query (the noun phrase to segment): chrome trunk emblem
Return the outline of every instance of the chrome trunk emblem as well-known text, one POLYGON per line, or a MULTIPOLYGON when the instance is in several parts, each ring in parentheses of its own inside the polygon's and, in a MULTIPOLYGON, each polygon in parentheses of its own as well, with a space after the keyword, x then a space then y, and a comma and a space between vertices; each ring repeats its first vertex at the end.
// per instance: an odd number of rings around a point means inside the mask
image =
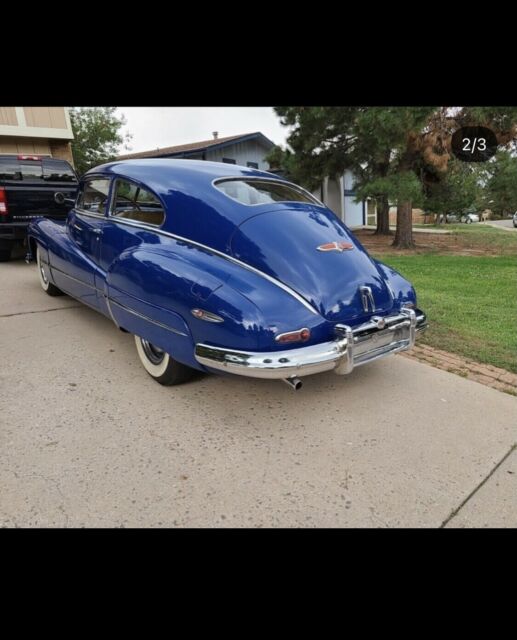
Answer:
POLYGON ((375 304, 373 296, 371 287, 367 286, 360 286, 359 289, 361 296, 362 301, 363 309, 366 313, 369 311, 369 303, 371 306, 371 311, 374 312, 375 310, 375 304))

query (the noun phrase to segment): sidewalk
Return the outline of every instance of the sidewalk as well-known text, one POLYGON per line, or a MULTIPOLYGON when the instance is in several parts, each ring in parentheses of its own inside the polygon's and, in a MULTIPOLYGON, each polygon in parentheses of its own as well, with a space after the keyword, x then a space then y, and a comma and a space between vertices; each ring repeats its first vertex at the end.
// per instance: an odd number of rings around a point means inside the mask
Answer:
MULTIPOLYGON (((449 234, 452 232, 444 229, 438 229, 434 228, 430 229, 425 228, 413 227, 413 233, 420 233, 443 234, 449 234)), ((363 225, 355 227, 351 227, 351 230, 365 229, 370 230, 375 230, 377 226, 373 225, 363 225)), ((396 225, 390 225, 390 230, 396 231, 396 225)))
POLYGON ((490 365, 478 363, 455 354, 426 345, 417 343, 412 350, 398 354, 405 357, 421 361, 443 370, 460 375, 460 376, 480 383, 511 395, 517 396, 517 374, 490 365))

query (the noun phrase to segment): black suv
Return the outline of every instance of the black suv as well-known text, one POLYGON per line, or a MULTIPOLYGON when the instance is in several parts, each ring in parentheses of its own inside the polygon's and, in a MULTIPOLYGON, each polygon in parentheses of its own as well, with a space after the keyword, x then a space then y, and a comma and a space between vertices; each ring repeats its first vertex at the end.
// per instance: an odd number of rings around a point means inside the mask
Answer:
POLYGON ((27 226, 32 219, 43 216, 60 219, 65 219, 69 210, 72 206, 70 199, 75 199, 78 186, 77 176, 69 163, 64 160, 34 155, 0 155, 0 261, 9 260, 14 243, 25 241, 27 226), (56 198, 55 193, 64 194, 56 198), (65 202, 63 196, 69 200, 65 202))

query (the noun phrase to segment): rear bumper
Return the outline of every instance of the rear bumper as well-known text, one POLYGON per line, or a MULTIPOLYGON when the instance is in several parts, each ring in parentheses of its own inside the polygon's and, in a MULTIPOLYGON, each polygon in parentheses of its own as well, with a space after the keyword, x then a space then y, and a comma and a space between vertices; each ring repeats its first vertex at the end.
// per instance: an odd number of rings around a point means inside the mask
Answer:
POLYGON ((0 223, 0 239, 5 240, 16 240, 25 239, 29 222, 13 223, 8 222, 6 223, 0 223))
POLYGON ((417 334, 428 328, 425 314, 419 310, 405 309, 398 314, 371 321, 354 328, 344 325, 336 325, 338 337, 332 341, 295 349, 271 352, 245 352, 197 343, 195 350, 196 361, 209 368, 249 377, 272 379, 281 379, 304 376, 331 370, 341 375, 350 373, 355 367, 394 353, 412 348, 415 342, 417 334))

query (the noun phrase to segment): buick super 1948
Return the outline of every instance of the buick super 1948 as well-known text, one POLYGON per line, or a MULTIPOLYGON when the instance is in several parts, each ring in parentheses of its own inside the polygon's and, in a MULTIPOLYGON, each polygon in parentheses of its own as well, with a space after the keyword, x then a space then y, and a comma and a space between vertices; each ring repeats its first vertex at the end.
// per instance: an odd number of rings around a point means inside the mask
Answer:
MULTIPOLYGON (((274 174, 240 166, 192 160, 146 159, 112 162, 88 171, 81 179, 77 196, 65 222, 43 218, 31 222, 28 234, 31 251, 36 257, 41 288, 49 295, 68 294, 110 318, 118 328, 134 335, 138 355, 146 371, 159 383, 167 385, 185 382, 195 370, 286 381, 294 390, 301 387, 301 377, 331 370, 338 374, 350 374, 355 367, 412 347, 427 323, 425 314, 418 308, 414 287, 396 271, 371 257, 340 219, 309 192, 274 174)), ((58 193, 55 200, 64 201, 64 194, 58 193)))

